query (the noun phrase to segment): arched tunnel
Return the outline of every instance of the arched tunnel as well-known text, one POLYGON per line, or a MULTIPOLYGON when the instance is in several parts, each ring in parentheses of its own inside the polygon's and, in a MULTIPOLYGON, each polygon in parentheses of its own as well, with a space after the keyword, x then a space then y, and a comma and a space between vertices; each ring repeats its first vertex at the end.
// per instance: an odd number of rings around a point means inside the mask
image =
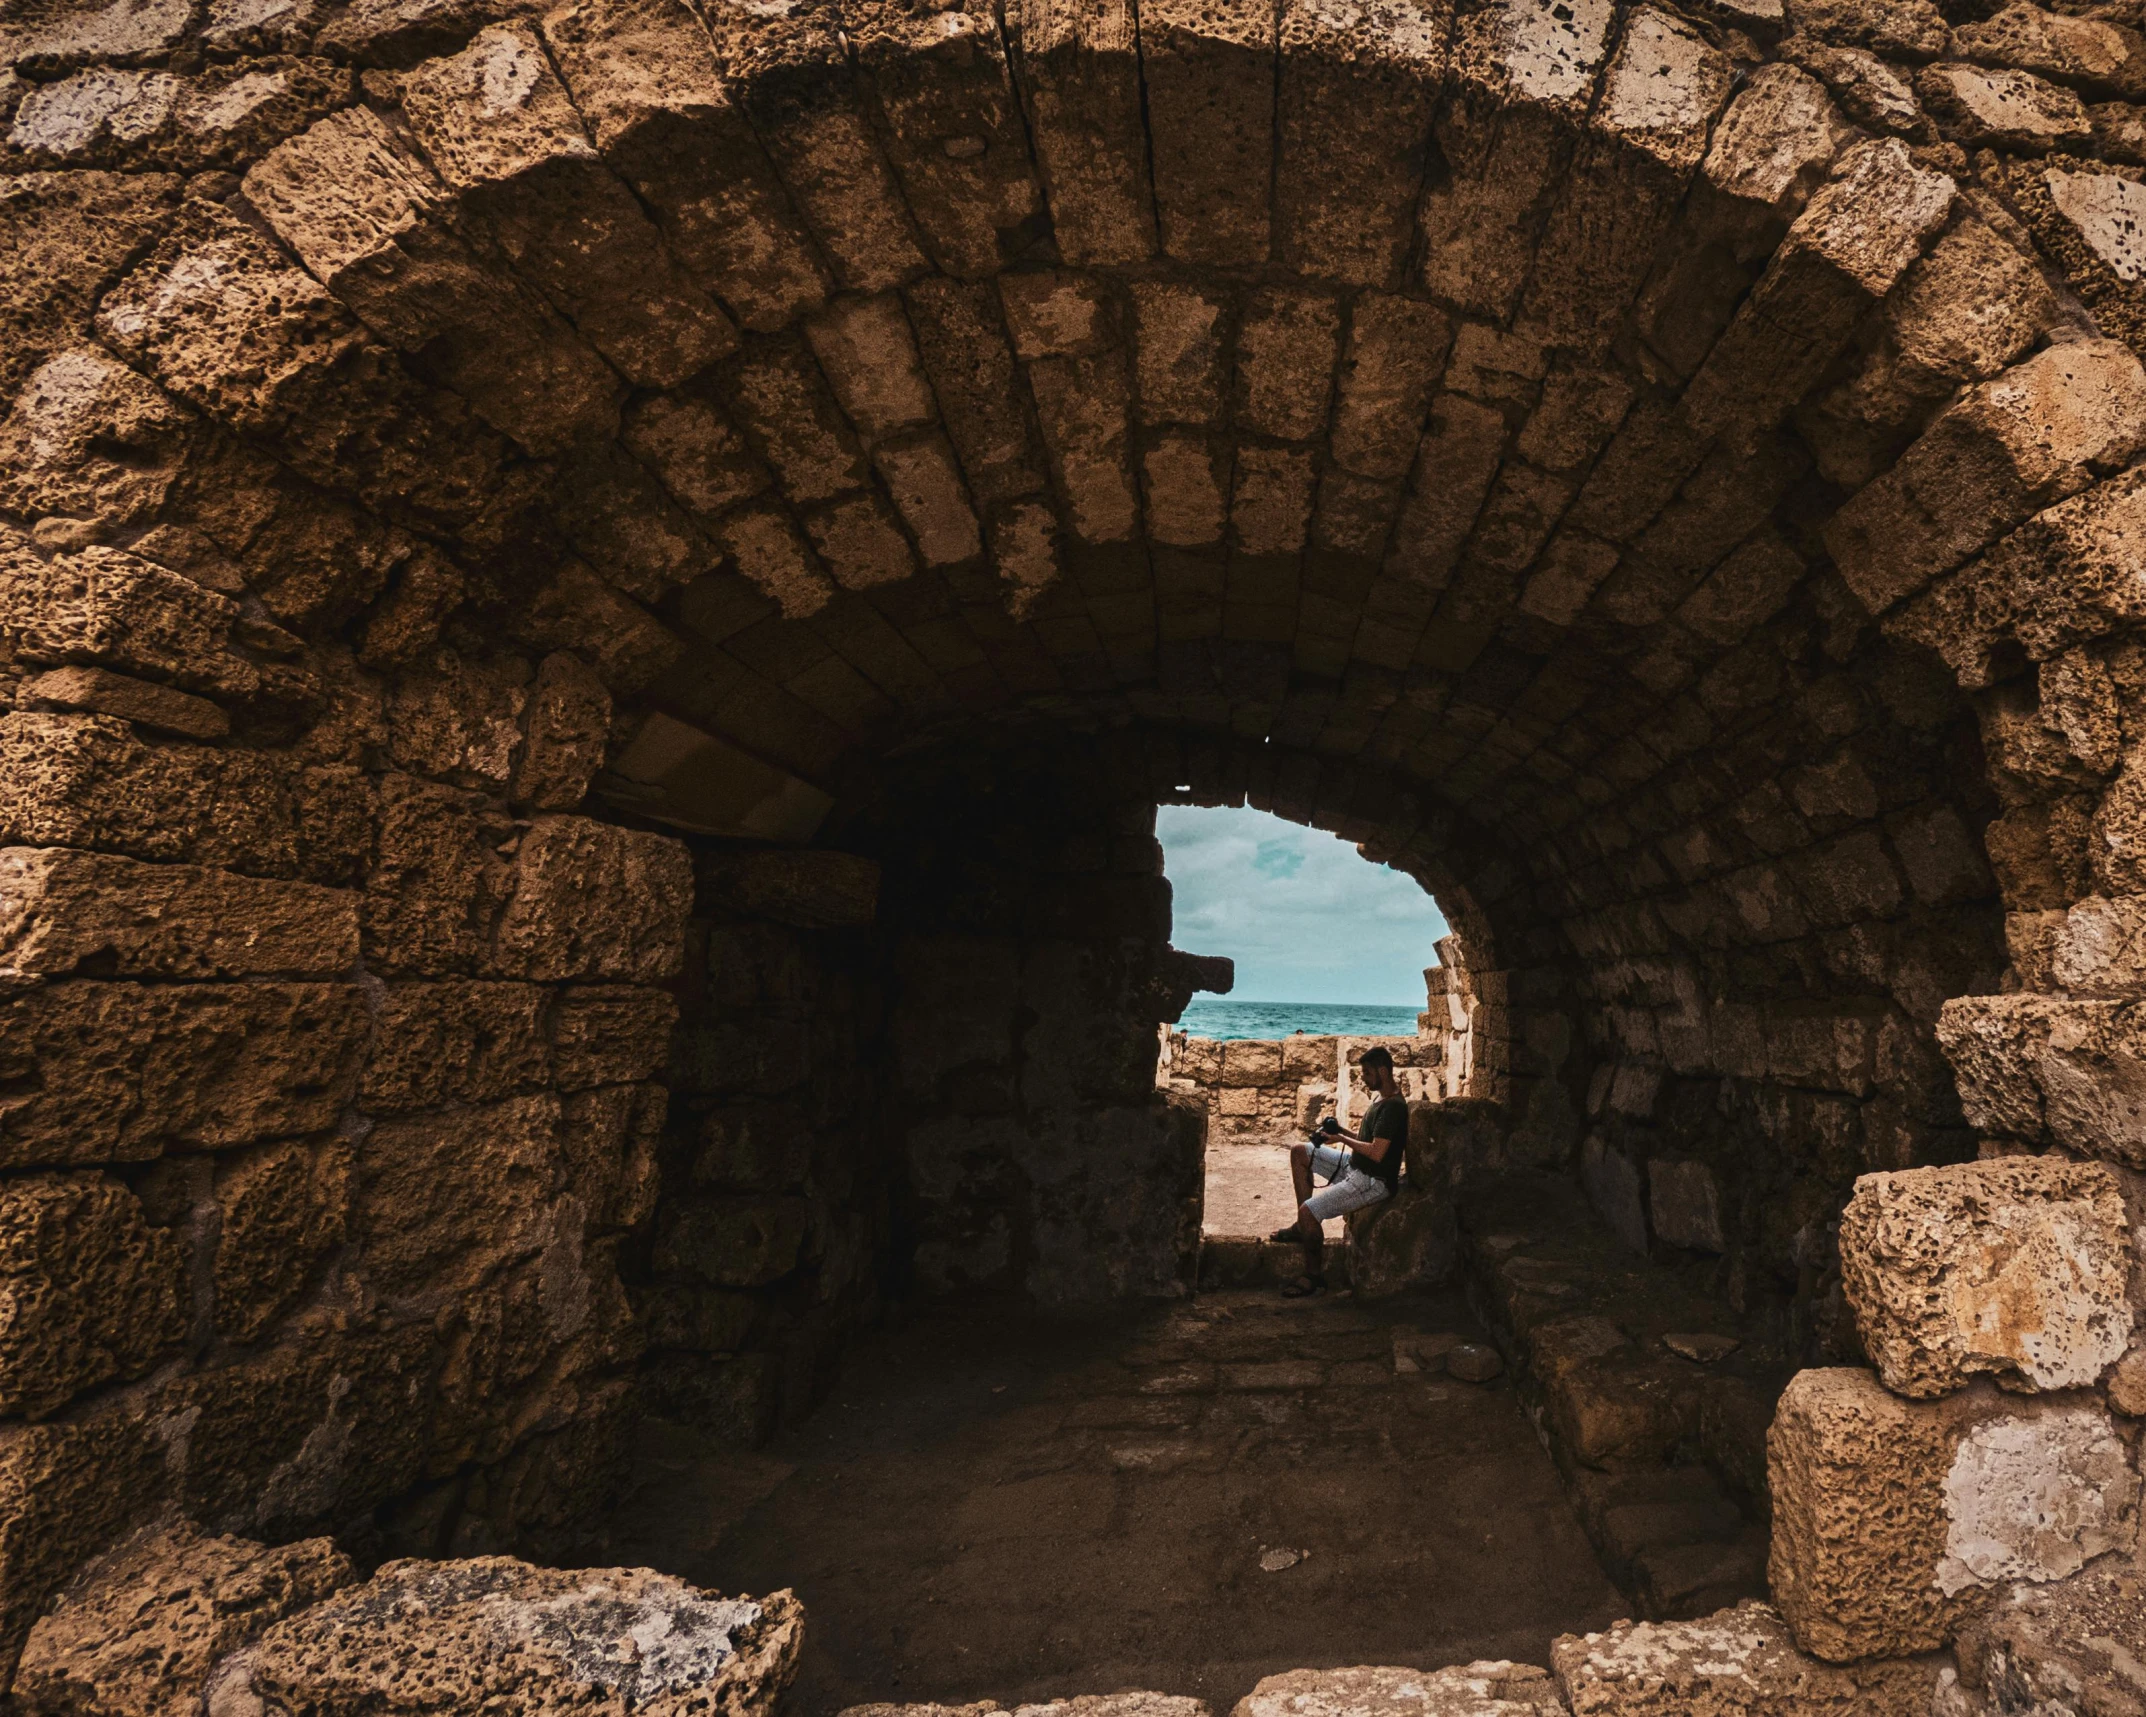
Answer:
MULTIPOLYGON (((1676 1460, 1715 1466, 1772 1560, 1764 1648, 1805 1678, 1777 1709, 2014 1711, 2039 1673, 2116 1688, 2146 1650, 2136 1547, 2146 1145, 2140 1098, 2142 297, 2146 45, 2136 7, 1913 0, 1005 0, 37 0, 0 17, 2 639, 0 1041, 0 1651, 28 1711, 73 1710, 60 1635, 101 1650, 84 1564, 163 1522, 279 1547, 330 1535, 359 1563, 513 1553, 569 1565, 603 1528, 651 1416, 748 1446, 807 1423, 871 1332, 948 1298, 1132 1316, 1199 1296, 1202 1114, 1157 1086, 1157 1034, 1215 974, 1173 946, 1157 804, 1249 805, 1342 837, 1422 883, 1448 914, 1472 1049, 1466 1079, 1418 1114, 1409 1176, 1555 1461, 1613 1470, 1557 1380, 1621 1348, 1623 1414, 1670 1374, 1744 1379, 1677 1422, 1676 1460), (1608 1281, 1659 1280, 1747 1351, 1717 1375, 1603 1298, 1608 1281), (1513 1238, 1554 1207, 1586 1248, 1529 1272, 1513 1238)), ((257 1647, 255 1709, 340 1711, 292 1645, 273 1695, 257 1647)), ((1583 1700, 1606 1645, 1525 1710, 1712 1710, 1583 1700)))

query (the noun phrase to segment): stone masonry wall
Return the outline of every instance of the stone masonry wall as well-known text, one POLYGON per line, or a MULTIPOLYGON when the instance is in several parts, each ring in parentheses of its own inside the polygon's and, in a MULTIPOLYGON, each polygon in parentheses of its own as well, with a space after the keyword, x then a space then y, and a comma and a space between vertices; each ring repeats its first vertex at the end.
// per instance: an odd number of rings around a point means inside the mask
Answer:
POLYGON ((1440 1099, 1448 1094, 1444 1081, 1446 1043, 1423 1037, 1362 1037, 1306 1034, 1278 1040, 1211 1040, 1174 1032, 1167 1034, 1158 1068, 1158 1084, 1196 1096, 1206 1113, 1210 1145, 1295 1141, 1324 1116, 1334 1114, 1352 1128, 1363 1114, 1367 1096, 1357 1069, 1364 1052, 1375 1045, 1392 1052, 1403 1093, 1412 1102, 1440 1099))

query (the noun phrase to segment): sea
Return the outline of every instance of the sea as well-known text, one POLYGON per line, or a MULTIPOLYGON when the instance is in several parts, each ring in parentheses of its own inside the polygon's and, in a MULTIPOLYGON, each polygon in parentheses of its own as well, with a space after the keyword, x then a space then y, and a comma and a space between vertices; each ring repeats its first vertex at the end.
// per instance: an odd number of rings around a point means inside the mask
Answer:
POLYGON ((1198 995, 1190 1001, 1176 1028, 1192 1036, 1218 1040, 1285 1038, 1299 1031, 1312 1035, 1365 1035, 1410 1036, 1415 1033, 1418 1008, 1406 1006, 1239 1001, 1198 995))

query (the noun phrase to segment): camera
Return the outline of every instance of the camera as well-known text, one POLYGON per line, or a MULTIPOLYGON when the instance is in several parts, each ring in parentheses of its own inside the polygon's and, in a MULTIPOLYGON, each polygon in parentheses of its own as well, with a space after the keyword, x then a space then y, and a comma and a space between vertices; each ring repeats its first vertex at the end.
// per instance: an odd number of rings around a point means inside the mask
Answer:
POLYGON ((1315 1140, 1322 1135, 1329 1137, 1340 1134, 1341 1128, 1337 1118, 1331 1115, 1322 1119, 1318 1124, 1313 1135, 1315 1140))

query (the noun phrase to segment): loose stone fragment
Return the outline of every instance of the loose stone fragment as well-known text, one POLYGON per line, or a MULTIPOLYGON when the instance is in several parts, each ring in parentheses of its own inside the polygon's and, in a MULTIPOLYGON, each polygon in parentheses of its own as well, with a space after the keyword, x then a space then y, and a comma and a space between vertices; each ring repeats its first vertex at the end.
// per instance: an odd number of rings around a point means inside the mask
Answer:
POLYGON ((1484 1383, 1496 1378, 1503 1369, 1503 1361, 1495 1349, 1482 1344, 1463 1342, 1452 1347, 1445 1355, 1446 1368, 1449 1374, 1465 1382, 1484 1383))
POLYGON ((210 1676, 220 1659, 257 1638, 267 1627, 355 1582, 355 1569, 329 1538, 316 1538, 273 1548, 232 1537, 210 1537, 183 1523, 142 1530, 88 1565, 32 1631, 14 1682, 14 1697, 32 1717, 148 1717, 197 1708, 210 1676))

